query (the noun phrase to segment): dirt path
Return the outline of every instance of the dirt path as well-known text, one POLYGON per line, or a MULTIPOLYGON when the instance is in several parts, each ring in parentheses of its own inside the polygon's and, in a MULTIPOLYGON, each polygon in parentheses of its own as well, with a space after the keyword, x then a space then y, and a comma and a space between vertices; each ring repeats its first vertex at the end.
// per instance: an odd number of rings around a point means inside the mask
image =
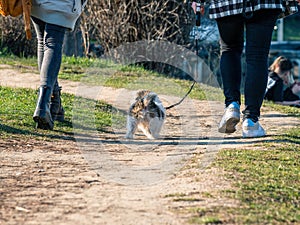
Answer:
MULTIPOLYGON (((242 139, 240 126, 235 134, 228 136, 224 136, 218 133, 216 128, 223 111, 223 104, 218 102, 196 101, 188 99, 167 114, 167 120, 162 134, 164 139, 152 141, 146 140, 144 136, 138 135, 135 141, 124 141, 125 128, 116 125, 110 133, 100 133, 92 130, 87 132, 75 131, 75 140, 68 138, 58 138, 51 141, 36 140, 31 138, 23 139, 13 136, 7 139, 0 139, 0 159, 1 163, 0 176, 0 224, 107 224, 120 225, 143 224, 152 225, 176 224, 180 225, 189 224, 187 220, 191 212, 179 213, 181 209, 194 206, 205 208, 216 206, 237 206, 240 204, 229 199, 223 199, 218 196, 217 191, 230 188, 231 184, 225 179, 223 171, 215 168, 208 167, 213 161, 216 154, 221 148, 238 148, 242 147, 255 148, 255 143, 265 141, 273 141, 273 137, 282 129, 299 126, 300 120, 276 112, 264 111, 261 122, 268 132, 268 137, 257 139, 242 139), (188 200, 177 200, 186 196, 188 200)), ((134 93, 128 90, 97 87, 90 87, 74 82, 61 80, 63 91, 86 97, 91 97, 104 100, 116 107, 123 110, 127 109, 134 93), (125 100, 119 101, 119 96, 126 96, 125 100)), ((30 72, 22 73, 6 66, 1 66, 0 79, 0 86, 38 88, 39 76, 30 72)), ((161 96, 163 102, 167 104, 177 102, 177 98, 169 96, 161 96)))

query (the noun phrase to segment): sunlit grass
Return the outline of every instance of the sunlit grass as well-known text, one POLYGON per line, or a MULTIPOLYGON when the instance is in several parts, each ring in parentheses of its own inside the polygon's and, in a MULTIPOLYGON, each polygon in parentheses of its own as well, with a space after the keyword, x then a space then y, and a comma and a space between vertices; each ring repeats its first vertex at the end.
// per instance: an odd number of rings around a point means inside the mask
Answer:
POLYGON ((29 89, 0 87, 0 136, 10 136, 11 134, 26 135, 41 137, 45 136, 52 137, 61 134, 68 136, 72 138, 73 132, 73 126, 72 122, 73 116, 73 108, 74 98, 76 102, 81 101, 92 106, 92 108, 82 108, 78 115, 83 116, 92 114, 94 118, 86 117, 85 124, 86 128, 92 127, 98 130, 104 131, 110 127, 112 123, 112 118, 116 119, 117 118, 125 120, 125 116, 123 115, 118 116, 117 111, 112 106, 100 101, 98 101, 76 97, 76 98, 72 95, 66 94, 62 94, 62 100, 65 111, 65 122, 55 122, 55 126, 53 131, 46 131, 35 128, 35 123, 32 118, 35 109, 37 97, 37 91, 29 89))

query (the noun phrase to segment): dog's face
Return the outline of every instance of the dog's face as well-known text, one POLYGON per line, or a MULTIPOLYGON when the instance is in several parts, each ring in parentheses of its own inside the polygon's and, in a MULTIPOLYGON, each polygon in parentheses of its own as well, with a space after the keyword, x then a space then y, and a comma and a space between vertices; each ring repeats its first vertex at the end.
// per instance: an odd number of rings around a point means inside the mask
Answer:
POLYGON ((161 104, 161 103, 157 95, 153 92, 148 91, 146 90, 142 90, 137 93, 137 98, 136 96, 135 103, 130 107, 129 112, 129 114, 137 118, 144 118, 148 116, 152 118, 156 117, 163 117, 166 115, 161 113, 161 111, 165 111, 161 104), (161 106, 157 105, 160 104, 161 106))
POLYGON ((156 93, 147 90, 143 90, 138 92, 134 103, 130 106, 129 113, 127 123, 127 131, 126 138, 132 138, 137 128, 140 128, 149 139, 159 138, 158 137, 165 118, 165 110, 163 106, 156 93))

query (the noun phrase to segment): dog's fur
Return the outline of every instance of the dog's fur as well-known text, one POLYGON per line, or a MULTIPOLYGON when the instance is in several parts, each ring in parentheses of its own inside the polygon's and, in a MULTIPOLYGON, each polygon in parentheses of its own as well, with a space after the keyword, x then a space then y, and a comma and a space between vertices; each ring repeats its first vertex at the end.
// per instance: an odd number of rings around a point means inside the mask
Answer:
POLYGON ((137 93, 137 96, 134 103, 130 106, 128 115, 127 120, 127 128, 126 139, 133 139, 134 135, 138 128, 146 135, 148 139, 155 139, 159 138, 161 129, 165 120, 166 115, 166 111, 156 93, 152 92, 148 90, 142 90, 137 93))

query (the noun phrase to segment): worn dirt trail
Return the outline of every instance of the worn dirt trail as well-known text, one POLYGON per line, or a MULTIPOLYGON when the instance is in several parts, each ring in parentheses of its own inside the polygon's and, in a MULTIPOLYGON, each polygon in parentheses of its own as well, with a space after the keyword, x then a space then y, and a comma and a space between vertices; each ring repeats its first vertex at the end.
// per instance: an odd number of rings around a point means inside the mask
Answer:
MULTIPOLYGON (((91 130, 74 130, 76 136, 72 137, 62 135, 57 131, 58 137, 46 142, 42 138, 20 137, 14 135, 10 138, 0 139, 0 224, 103 224, 124 225, 143 224, 147 225, 188 224, 188 219, 193 212, 183 211, 190 207, 208 208, 218 206, 238 207, 240 203, 219 197, 218 191, 232 188, 222 170, 210 166, 219 150, 223 148, 256 148, 255 143, 266 141, 272 142, 280 130, 300 125, 300 120, 279 113, 264 110, 261 122, 268 132, 268 137, 256 139, 242 139, 240 125, 236 134, 223 136, 217 132, 217 125, 223 113, 223 104, 219 102, 197 101, 188 99, 168 113, 161 140, 149 141, 140 133, 134 141, 124 140, 125 127, 114 126, 111 133, 102 133, 91 130)), ((60 80, 64 92, 104 100, 120 110, 127 110, 134 93, 128 90, 99 87, 91 87, 75 82, 60 80), (125 100, 119 101, 117 96, 126 96, 125 100)), ((0 86, 37 88, 39 83, 39 75, 28 72, 22 73, 18 70, 2 65, 0 72, 0 86)), ((175 102, 179 99, 171 96, 160 96, 165 105, 175 102)), ((230 224, 230 218, 224 217, 223 223, 230 224)))

